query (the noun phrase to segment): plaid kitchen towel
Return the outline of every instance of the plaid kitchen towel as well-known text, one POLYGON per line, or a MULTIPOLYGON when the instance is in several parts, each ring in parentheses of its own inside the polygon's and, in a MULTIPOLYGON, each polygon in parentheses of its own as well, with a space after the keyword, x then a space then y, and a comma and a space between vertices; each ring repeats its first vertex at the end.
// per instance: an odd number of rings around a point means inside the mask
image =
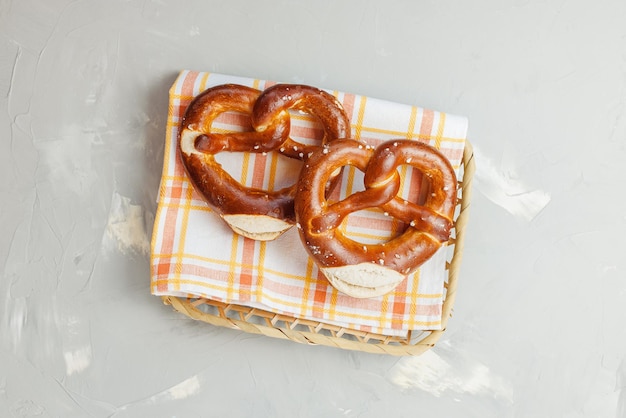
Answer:
MULTIPOLYGON (((195 191, 188 179, 177 151, 177 137, 182 116, 193 97, 209 87, 227 83, 241 84, 262 90, 274 84, 268 81, 206 72, 182 71, 170 91, 164 162, 151 247, 151 292, 159 296, 199 297, 254 307, 299 318, 343 326, 359 330, 390 335, 405 335, 408 330, 440 330, 446 273, 447 248, 443 248, 391 293, 377 298, 356 299, 337 292, 325 279, 301 244, 297 229, 293 228, 274 241, 262 242, 251 240, 234 234, 217 214, 213 212, 195 191)), ((387 139, 413 139, 433 145, 445 155, 459 174, 468 125, 467 118, 363 96, 327 90, 339 99, 351 121, 352 137, 373 145, 387 139)), ((273 190, 293 184, 294 161, 273 153, 220 153, 215 156, 226 170, 244 185, 273 190)), ((375 210, 366 210, 351 214, 341 227, 350 238, 366 243, 380 241, 393 236, 399 223, 375 210)), ((319 133, 319 127, 310 115, 291 112, 291 137, 302 142, 312 141, 319 133)), ((362 173, 350 166, 345 170, 337 193, 346 196, 362 188, 362 173)), ((224 114, 212 126, 217 131, 243 130, 247 123, 241 116, 224 114)), ((420 177, 408 167, 402 167, 401 194, 409 199, 420 177)))

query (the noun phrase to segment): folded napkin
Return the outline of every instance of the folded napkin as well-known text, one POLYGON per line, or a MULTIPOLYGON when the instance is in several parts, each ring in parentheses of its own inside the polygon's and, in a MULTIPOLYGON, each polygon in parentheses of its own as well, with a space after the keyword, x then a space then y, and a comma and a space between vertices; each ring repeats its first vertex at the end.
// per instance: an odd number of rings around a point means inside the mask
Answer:
MULTIPOLYGON (((297 229, 293 228, 274 241, 258 242, 234 234, 218 216, 204 202, 188 180, 177 152, 177 136, 182 115, 193 97, 209 87, 226 83, 237 83, 262 90, 276 83, 260 80, 213 73, 182 71, 170 91, 169 109, 163 170, 151 246, 151 293, 160 296, 199 297, 258 308, 294 317, 343 326, 359 330, 390 335, 406 335, 408 330, 435 330, 441 328, 443 286, 446 276, 447 248, 443 248, 417 271, 388 295, 369 299, 356 299, 338 292, 327 282, 301 244, 297 229)), ((458 174, 464 148, 467 129, 467 118, 342 92, 329 91, 339 99, 351 120, 352 137, 373 144, 389 139, 414 139, 434 145, 449 159, 458 174)), ((229 173, 246 185, 270 189, 276 189, 293 183, 292 161, 274 154, 220 153, 216 157, 229 173)), ((347 236, 365 243, 379 241, 391 236, 397 223, 374 209, 351 214, 343 227, 347 236)), ((313 139, 319 129, 308 115, 292 112, 292 137, 303 142, 313 139)), ((339 193, 344 196, 362 188, 362 173, 350 167, 344 171, 339 193)), ((241 130, 246 118, 225 117, 213 124, 216 130, 241 130)), ((420 175, 403 166, 402 193, 408 196, 420 175)))

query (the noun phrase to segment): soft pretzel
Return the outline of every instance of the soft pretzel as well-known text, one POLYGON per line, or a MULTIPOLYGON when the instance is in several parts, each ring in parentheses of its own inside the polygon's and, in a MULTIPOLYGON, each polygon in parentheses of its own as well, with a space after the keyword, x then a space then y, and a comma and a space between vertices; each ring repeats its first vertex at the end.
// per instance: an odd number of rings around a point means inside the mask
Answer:
POLYGON ((427 260, 448 240, 452 226, 457 194, 457 183, 455 173, 448 160, 434 148, 416 141, 406 140, 396 140, 385 142, 374 149, 352 140, 338 140, 312 154, 300 174, 295 204, 296 215, 301 238, 307 249, 331 284, 342 292, 355 297, 370 297, 379 296, 389 292, 427 260), (401 234, 385 242, 374 244, 363 244, 349 238, 338 228, 350 213, 367 208, 379 208, 386 214, 403 222, 407 227, 401 234), (364 172, 364 190, 355 193, 338 202, 329 202, 324 186, 335 171, 347 165, 353 166, 364 172), (428 180, 429 188, 425 201, 422 206, 399 197, 400 177, 397 168, 402 165, 409 165, 421 171, 428 180))
POLYGON ((296 185, 278 190, 270 191, 244 186, 227 173, 213 156, 220 152, 246 152, 261 153, 276 151, 289 157, 304 160, 320 145, 299 144, 290 137, 290 109, 303 111, 316 117, 325 131, 321 144, 326 144, 335 138, 350 138, 350 122, 339 101, 332 95, 322 90, 304 85, 282 84, 275 85, 262 92, 249 87, 233 84, 225 84, 208 89, 194 98, 188 107, 182 120, 179 136, 179 150, 184 167, 194 187, 235 232, 247 237, 259 240, 272 240, 294 225, 295 219, 293 204, 296 185), (250 116, 252 129, 244 132, 212 133, 212 122, 223 112, 237 112, 250 116))

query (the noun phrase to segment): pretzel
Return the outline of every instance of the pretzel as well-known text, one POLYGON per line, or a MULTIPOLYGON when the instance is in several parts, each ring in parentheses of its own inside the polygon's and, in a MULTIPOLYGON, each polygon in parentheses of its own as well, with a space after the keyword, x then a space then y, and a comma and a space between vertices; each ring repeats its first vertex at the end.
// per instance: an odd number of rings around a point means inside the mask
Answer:
POLYGON ((330 283, 340 291, 354 297, 373 297, 388 293, 426 261, 449 239, 456 202, 457 184, 455 173, 448 160, 434 148, 416 141, 398 140, 384 142, 374 149, 353 140, 338 140, 312 154, 301 171, 295 203, 295 208, 300 236, 306 248, 330 283), (386 214, 403 222, 407 228, 400 234, 383 243, 365 244, 354 241, 342 233, 339 227, 349 214, 366 208, 378 208, 386 214), (329 201, 324 187, 333 172, 349 164, 364 172, 364 189, 336 202, 329 201), (397 168, 402 165, 409 165, 421 171, 427 180, 428 192, 423 204, 407 201, 398 195, 400 187, 400 175, 397 168))
POLYGON ((275 150, 288 157, 304 161, 319 145, 301 144, 290 138, 290 109, 299 110, 315 116, 323 127, 324 135, 321 141, 324 145, 335 138, 350 138, 350 123, 341 105, 334 96, 322 90, 304 85, 278 84, 263 91, 235 84, 225 84, 206 90, 193 99, 183 116, 179 137, 179 148, 182 161, 189 178, 195 188, 207 202, 235 232, 247 237, 259 240, 272 240, 294 225, 295 219, 293 203, 296 188, 295 184, 279 190, 270 191, 244 186, 227 173, 215 159, 215 154, 222 152, 241 152, 266 153, 275 150), (237 112, 249 116, 252 128, 247 132, 212 133, 212 123, 223 112, 237 112))

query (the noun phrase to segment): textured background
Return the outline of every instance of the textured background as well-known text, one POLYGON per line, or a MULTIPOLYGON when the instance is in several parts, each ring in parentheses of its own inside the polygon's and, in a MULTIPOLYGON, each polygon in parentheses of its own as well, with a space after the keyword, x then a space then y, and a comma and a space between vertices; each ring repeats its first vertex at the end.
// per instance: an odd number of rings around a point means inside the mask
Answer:
POLYGON ((626 4, 622 0, 550 2, 527 0, 473 1, 313 1, 0 0, 0 416, 100 417, 239 416, 381 416, 393 410, 397 416, 416 416, 421 409, 430 417, 626 417, 626 261, 626 201, 622 176, 626 145, 626 4), (163 154, 168 89, 181 68, 311 84, 468 116, 478 169, 454 318, 439 345, 420 357, 400 358, 303 345, 204 325, 181 316, 149 294, 149 244, 163 154))

